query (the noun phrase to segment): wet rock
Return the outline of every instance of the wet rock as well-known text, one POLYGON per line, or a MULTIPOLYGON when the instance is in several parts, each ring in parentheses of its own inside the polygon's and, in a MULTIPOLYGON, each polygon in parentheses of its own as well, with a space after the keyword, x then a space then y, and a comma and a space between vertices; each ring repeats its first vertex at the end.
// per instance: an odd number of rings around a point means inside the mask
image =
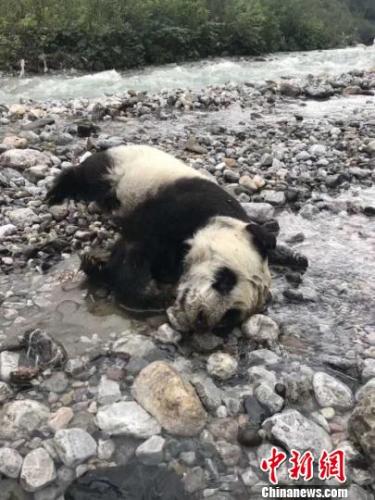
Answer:
POLYGON ((221 458, 224 464, 228 466, 233 466, 237 465, 241 458, 241 449, 238 445, 229 443, 225 441, 218 441, 215 443, 215 447, 221 458))
POLYGON ((306 87, 305 86, 304 92, 306 96, 311 98, 314 99, 325 99, 332 96, 334 94, 334 90, 331 85, 326 85, 322 84, 317 86, 310 85, 306 87))
POLYGON ((233 357, 226 353, 218 352, 213 354, 208 358, 207 365, 207 370, 210 375, 215 377, 221 380, 227 380, 236 374, 238 366, 237 361, 233 357))
POLYGON ((16 136, 7 136, 3 139, 2 144, 6 146, 7 149, 22 149, 27 147, 27 140, 24 138, 16 136))
POLYGON ((1 226, 0 227, 0 241, 6 237, 11 235, 13 234, 17 231, 17 227, 13 224, 6 224, 1 226))
POLYGON ((362 375, 362 379, 365 381, 371 378, 375 377, 375 359, 365 359, 363 365, 362 375))
POLYGON ((115 451, 116 447, 114 441, 110 439, 105 440, 99 439, 98 444, 97 454, 99 459, 102 460, 108 460, 111 458, 115 451))
POLYGON ((113 350, 114 353, 126 353, 130 356, 141 357, 139 358, 145 357, 151 353, 155 348, 155 346, 152 340, 143 335, 135 333, 132 331, 127 331, 122 333, 120 338, 114 343, 113 350))
POLYGON ((181 338, 181 333, 173 329, 169 324, 166 323, 161 325, 158 329, 153 335, 154 339, 164 344, 177 344, 180 342, 181 338))
POLYGON ((329 375, 323 372, 317 372, 314 376, 313 381, 313 385, 316 399, 321 407, 331 407, 343 409, 351 409, 354 403, 352 392, 350 388, 340 381, 329 375))
POLYGON ((223 344, 223 339, 211 333, 207 333, 201 334, 196 334, 198 333, 193 334, 191 341, 194 349, 199 352, 206 353, 211 352, 215 350, 223 344))
POLYGON ((2 404, 9 400, 13 395, 13 391, 12 390, 8 384, 4 382, 0 382, 0 403, 2 404))
POLYGON ((11 373, 17 370, 19 365, 19 361, 20 355, 18 352, 8 351, 4 351, 0 353, 0 379, 6 382, 9 382, 11 377, 11 373))
POLYGON ((269 439, 281 443, 289 450, 295 449, 302 452, 310 450, 316 458, 325 450, 330 451, 333 447, 329 436, 319 425, 303 416, 298 410, 286 410, 281 413, 275 415, 265 420, 262 426, 266 433, 269 439))
POLYGON ((97 415, 97 422, 99 427, 105 432, 110 435, 128 435, 143 439, 151 437, 152 435, 160 433, 161 428, 157 421, 152 417, 140 406, 135 402, 117 402, 99 409, 97 415))
POLYGON ((249 353, 248 360, 250 364, 264 364, 267 366, 272 366, 278 364, 281 360, 280 356, 277 355, 273 352, 267 349, 258 349, 249 353))
POLYGON ((221 404, 223 395, 222 392, 214 383, 210 378, 203 375, 194 375, 191 380, 191 382, 194 386, 199 397, 206 409, 210 411, 215 411, 221 404))
POLYGON ((160 436, 153 436, 139 446, 136 450, 136 455, 140 461, 146 465, 159 465, 163 458, 163 450, 165 443, 165 439, 160 436))
POLYGON ((242 206, 246 212, 249 217, 253 220, 261 223, 271 219, 274 217, 275 209, 271 204, 267 203, 260 203, 250 202, 248 203, 243 203, 242 206))
POLYGON ((82 138, 91 137, 89 136, 96 133, 99 131, 99 127, 93 123, 89 121, 81 121, 77 123, 77 135, 82 138))
POLYGON ((253 396, 246 396, 243 401, 243 405, 246 412, 249 417, 250 425, 258 429, 264 420, 270 416, 269 410, 262 406, 257 399, 253 396))
POLYGON ((209 431, 216 439, 233 443, 237 443, 238 432, 239 426, 237 419, 231 418, 218 418, 211 421, 208 426, 209 431))
POLYGON ((153 415, 163 428, 170 433, 185 436, 193 436, 199 433, 205 425, 206 419, 206 414, 198 397, 192 386, 182 378, 176 370, 165 362, 154 362, 147 366, 140 372, 133 385, 132 393, 136 400, 149 412, 153 415))
POLYGON ((370 394, 375 391, 375 378, 372 378, 363 386, 356 392, 355 397, 357 401, 359 401, 364 397, 370 394))
POLYGON ((206 148, 200 145, 195 138, 189 138, 185 145, 185 150, 188 151, 198 154, 203 154, 207 153, 207 152, 206 148))
POLYGON ((9 219, 12 223, 18 227, 22 227, 29 226, 38 221, 39 217, 32 209, 28 208, 18 208, 8 212, 7 215, 9 219))
POLYGON ((22 129, 28 131, 32 131, 40 129, 45 127, 45 126, 53 124, 55 121, 55 119, 51 117, 44 117, 46 118, 41 118, 28 123, 22 127, 22 129))
POLYGON ((111 380, 104 376, 103 376, 100 381, 98 388, 98 402, 103 405, 113 403, 121 399, 121 393, 119 383, 115 381, 111 380))
POLYGON ((48 423, 49 427, 55 432, 67 427, 67 426, 74 416, 72 409, 68 407, 60 407, 55 413, 51 414, 50 419, 49 417, 48 423))
POLYGON ((266 383, 260 383, 255 389, 254 393, 260 403, 269 410, 270 414, 273 414, 280 411, 284 405, 284 401, 282 397, 277 394, 274 390, 274 388, 266 383))
POLYGON ((0 450, 0 473, 7 477, 12 478, 18 478, 22 467, 23 459, 16 449, 6 447, 2 447, 0 450))
POLYGON ((40 490, 55 480, 56 474, 54 463, 50 456, 44 448, 37 448, 26 455, 23 464, 21 474, 21 483, 26 491, 33 492, 40 490))
POLYGON ((69 467, 75 467, 83 462, 96 455, 97 447, 95 440, 88 433, 81 429, 77 428, 73 428, 60 430, 55 434, 54 441, 55 447, 59 457, 64 464, 69 467))
POLYGON ((255 341, 259 344, 266 344, 270 346, 275 345, 280 333, 277 323, 267 316, 261 314, 257 314, 252 316, 249 320, 242 325, 242 331, 245 337, 255 341))
POLYGON ((279 85, 279 90, 280 94, 289 97, 297 97, 301 94, 301 90, 300 86, 294 83, 288 82, 281 82, 279 85))
POLYGON ((136 463, 129 463, 128 465, 108 468, 103 468, 89 472, 77 480, 70 486, 65 494, 65 500, 125 500, 147 498, 151 500, 157 500, 157 498, 165 500, 189 500, 190 496, 184 491, 183 483, 176 473, 165 468, 154 466, 148 466, 136 463))
POLYGON ((42 426, 47 420, 49 416, 49 409, 42 404, 32 400, 25 399, 25 400, 14 401, 4 405, 0 413, 0 438, 7 439, 18 439, 24 437, 28 438, 31 433, 42 426))
POLYGON ((0 156, 0 165, 2 166, 14 168, 24 170, 37 165, 51 165, 51 158, 45 153, 32 149, 9 149, 0 156))
POLYGON ((375 391, 372 391, 371 393, 361 398, 357 404, 349 420, 349 435, 353 441, 359 444, 363 451, 374 464, 375 462, 375 391))
POLYGON ((42 388, 47 390, 51 392, 54 392, 58 394, 64 393, 67 389, 69 384, 67 377, 64 372, 56 372, 51 375, 51 377, 45 380, 41 385, 42 388))
POLYGON ((238 431, 238 435, 237 439, 240 444, 246 447, 255 447, 261 445, 262 439, 259 433, 259 428, 250 423, 245 424, 247 425, 242 425, 238 431))
POLYGON ((262 382, 266 382, 274 386, 277 382, 275 373, 269 370, 268 370, 262 366, 256 366, 250 367, 248 370, 249 382, 251 383, 262 382))

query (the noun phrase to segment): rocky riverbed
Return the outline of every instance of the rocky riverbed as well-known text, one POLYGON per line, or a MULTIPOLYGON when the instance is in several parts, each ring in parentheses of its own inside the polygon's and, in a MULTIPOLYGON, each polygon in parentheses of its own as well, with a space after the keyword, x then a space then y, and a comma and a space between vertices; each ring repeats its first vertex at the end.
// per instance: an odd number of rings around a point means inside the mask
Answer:
MULTIPOLYGON (((375 336, 374 324, 375 268, 374 178, 375 152, 375 73, 357 71, 333 77, 211 87, 201 91, 169 90, 152 95, 133 91, 91 100, 27 101, 0 107, 0 403, 0 498, 45 500, 115 498, 143 487, 160 487, 164 498, 228 500, 255 498, 268 477, 260 470, 260 460, 269 455, 273 443, 285 451, 296 448, 319 455, 323 449, 344 449, 347 457, 347 485, 351 500, 373 499, 375 464, 375 336), (113 243, 116 230, 95 206, 71 203, 50 208, 43 202, 47 187, 57 173, 94 151, 129 142, 158 145, 215 178, 242 202, 251 216, 260 221, 277 218, 281 227, 279 252, 273 263, 273 300, 267 309, 223 339, 209 333, 183 338, 165 323, 165 317, 130 318, 104 290, 87 290, 78 270, 78 253, 94 245, 105 247, 113 243), (151 478, 142 485, 141 477, 151 478)), ((295 484, 282 467, 278 473, 282 484, 295 484)))

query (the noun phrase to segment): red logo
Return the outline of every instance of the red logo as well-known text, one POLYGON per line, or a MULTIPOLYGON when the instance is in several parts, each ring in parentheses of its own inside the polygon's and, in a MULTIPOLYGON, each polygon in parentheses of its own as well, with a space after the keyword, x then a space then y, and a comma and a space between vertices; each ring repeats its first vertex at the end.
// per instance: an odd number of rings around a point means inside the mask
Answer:
MULTIPOLYGON (((324 449, 318 461, 319 471, 319 477, 322 481, 334 478, 343 483, 346 481, 345 464, 345 455, 343 450, 336 450, 329 453, 324 449)), ((288 469, 289 479, 296 480, 303 478, 307 481, 313 480, 314 466, 314 458, 311 452, 307 451, 303 454, 296 450, 291 450, 291 454, 289 461, 291 465, 288 469)), ((269 480, 273 485, 278 485, 277 471, 282 464, 287 460, 287 454, 273 446, 271 452, 271 456, 267 459, 262 459, 260 467, 263 472, 268 472, 269 480)))

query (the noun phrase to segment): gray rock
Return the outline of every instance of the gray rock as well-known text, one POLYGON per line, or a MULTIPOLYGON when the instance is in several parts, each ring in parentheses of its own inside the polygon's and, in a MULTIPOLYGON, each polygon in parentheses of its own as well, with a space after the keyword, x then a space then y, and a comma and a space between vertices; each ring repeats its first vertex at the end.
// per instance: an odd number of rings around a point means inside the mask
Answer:
POLYGON ((145 357, 152 352, 155 348, 153 341, 149 338, 143 335, 135 333, 132 331, 126 331, 122 333, 120 338, 114 343, 113 350, 114 353, 126 353, 131 356, 140 357, 145 357))
POLYGON ((113 403, 121 399, 121 393, 119 383, 115 381, 109 379, 105 376, 103 376, 100 381, 98 388, 98 402, 104 405, 113 403))
POLYGON ((209 377, 202 375, 194 375, 191 380, 191 382, 194 386, 198 395, 206 409, 211 411, 215 411, 221 404, 222 400, 222 392, 214 383, 209 377))
POLYGON ((229 466, 233 466, 237 465, 241 458, 241 450, 240 446, 223 441, 219 440, 219 441, 215 442, 215 447, 225 465, 229 466))
POLYGON ((321 407, 331 407, 345 409, 349 409, 353 407, 354 401, 352 392, 350 388, 340 381, 329 375, 323 372, 317 372, 313 378, 313 386, 316 399, 321 407))
POLYGON ((153 333, 153 335, 154 339, 162 343, 167 344, 176 344, 180 342, 181 338, 181 333, 173 329, 169 324, 165 323, 159 327, 157 331, 153 333))
POLYGON ((357 391, 355 395, 356 400, 359 401, 364 397, 374 392, 375 392, 375 378, 371 378, 368 382, 357 391))
POLYGON ((243 203, 242 206, 246 212, 249 217, 254 220, 260 222, 264 222, 273 218, 275 211, 274 207, 268 203, 261 203, 249 202, 247 203, 243 203))
POLYGON ((183 481, 185 489, 188 493, 194 493, 198 491, 202 491, 205 487, 207 483, 206 472, 200 467, 194 467, 193 469, 189 469, 183 478, 183 481))
POLYGON ((4 447, 0 449, 0 473, 10 478, 18 478, 22 467, 23 460, 21 456, 18 451, 12 448, 4 447))
POLYGON ((111 458, 115 451, 115 444, 113 440, 109 439, 105 440, 99 439, 98 444, 97 454, 99 459, 102 460, 108 460, 111 458))
POLYGON ((143 439, 147 438, 160 433, 161 428, 157 421, 135 402, 117 402, 99 409, 97 416, 97 422, 99 427, 105 432, 110 435, 127 435, 143 439))
POLYGON ((327 149, 325 145, 321 144, 314 144, 316 145, 312 145, 309 149, 310 154, 313 156, 317 157, 321 157, 325 155, 327 151, 327 149))
POLYGON ((270 346, 275 345, 280 333, 277 323, 267 316, 260 314, 256 314, 251 317, 247 322, 243 323, 242 327, 242 331, 245 336, 246 337, 253 340, 258 343, 262 344, 266 343, 270 346))
POLYGON ((13 396, 13 392, 9 385, 8 384, 4 382, 0 382, 0 403, 3 404, 13 396))
POLYGON ((267 366, 272 366, 278 364, 281 360, 280 356, 271 351, 267 349, 258 349, 250 352, 248 356, 248 360, 250 364, 264 364, 267 366))
POLYGON ((165 439, 160 436, 156 435, 151 437, 146 441, 139 446, 136 450, 136 455, 141 462, 147 465, 157 465, 162 461, 163 457, 163 450, 165 443, 165 439))
POLYGON ((10 149, 2 154, 0 157, 0 165, 7 167, 16 168, 22 170, 24 170, 37 165, 51 165, 51 158, 45 153, 32 149, 10 149))
POLYGON ((281 411, 284 404, 284 399, 275 392, 273 387, 268 384, 264 382, 258 385, 255 389, 254 393, 259 402, 270 411, 271 414, 281 411))
POLYGON ((273 416, 265 420, 262 426, 266 433, 269 439, 274 440, 284 445, 289 450, 295 449, 303 452, 310 450, 315 457, 319 457, 323 450, 332 451, 332 444, 329 435, 319 425, 303 416, 298 410, 286 410, 281 413, 273 416))
POLYGON ((64 372, 56 372, 52 374, 50 378, 46 379, 41 385, 42 388, 55 393, 60 394, 65 392, 69 385, 67 377, 64 372))
POLYGON ((0 413, 0 438, 13 440, 25 437, 28 438, 31 433, 46 423, 50 413, 48 408, 41 403, 31 400, 18 400, 5 404, 0 413))
POLYGON ((277 380, 275 373, 268 370, 263 366, 253 366, 248 369, 248 372, 249 382, 253 384, 259 382, 265 382, 272 386, 276 386, 277 380))
POLYGON ((55 480, 56 474, 54 463, 50 456, 44 448, 37 448, 26 455, 23 464, 21 474, 21 483, 26 491, 33 492, 40 490, 55 480))
POLYGON ((238 367, 238 363, 233 357, 226 353, 221 352, 217 352, 209 356, 207 363, 207 370, 209 374, 221 380, 226 380, 234 376, 236 372, 238 367))
POLYGON ((365 382, 366 381, 371 378, 375 378, 375 359, 365 359, 364 361, 362 373, 362 378, 365 382))
POLYGON ((54 439, 54 444, 57 452, 62 462, 69 467, 75 467, 83 462, 96 455, 97 449, 97 445, 92 436, 82 429, 78 428, 73 428, 69 429, 63 429, 56 432, 54 439))
POLYGON ((285 194, 283 191, 265 190, 263 191, 262 192, 262 197, 266 203, 277 206, 282 206, 285 204, 286 200, 285 194))
POLYGON ((369 457, 373 464, 375 462, 375 391, 373 391, 359 400, 349 420, 349 435, 352 440, 360 445, 365 454, 369 457))
POLYGON ((6 224, 1 226, 0 227, 0 241, 6 237, 11 235, 13 234, 17 231, 17 227, 13 224, 6 224))
POLYGON ((250 467, 244 471, 241 475, 242 480, 246 486, 251 487, 255 486, 260 480, 260 479, 256 472, 250 467))
POLYGON ((266 153, 262 156, 261 161, 261 165, 264 166, 271 166, 273 162, 273 156, 271 154, 267 153, 266 153))
POLYGON ((19 208, 9 211, 7 215, 10 221, 18 227, 22 227, 29 226, 38 221, 39 221, 39 217, 31 208, 25 207, 27 208, 19 208))
POLYGON ((18 369, 19 363, 20 354, 18 352, 8 351, 4 351, 0 353, 0 380, 7 382, 10 380, 10 374, 18 369))

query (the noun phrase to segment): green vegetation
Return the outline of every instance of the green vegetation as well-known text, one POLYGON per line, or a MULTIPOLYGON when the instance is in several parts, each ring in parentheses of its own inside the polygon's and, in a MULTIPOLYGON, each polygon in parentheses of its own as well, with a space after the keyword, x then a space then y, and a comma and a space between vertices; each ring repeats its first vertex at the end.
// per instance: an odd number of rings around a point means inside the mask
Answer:
POLYGON ((28 71, 39 71, 43 69, 42 54, 46 55, 49 67, 57 69, 67 67, 89 70, 119 69, 136 67, 141 65, 165 63, 221 55, 252 55, 281 50, 303 50, 329 48, 361 41, 368 43, 375 37, 375 0, 16 0, 0 0, 0 67, 5 70, 18 68, 20 59, 25 58, 28 71))

